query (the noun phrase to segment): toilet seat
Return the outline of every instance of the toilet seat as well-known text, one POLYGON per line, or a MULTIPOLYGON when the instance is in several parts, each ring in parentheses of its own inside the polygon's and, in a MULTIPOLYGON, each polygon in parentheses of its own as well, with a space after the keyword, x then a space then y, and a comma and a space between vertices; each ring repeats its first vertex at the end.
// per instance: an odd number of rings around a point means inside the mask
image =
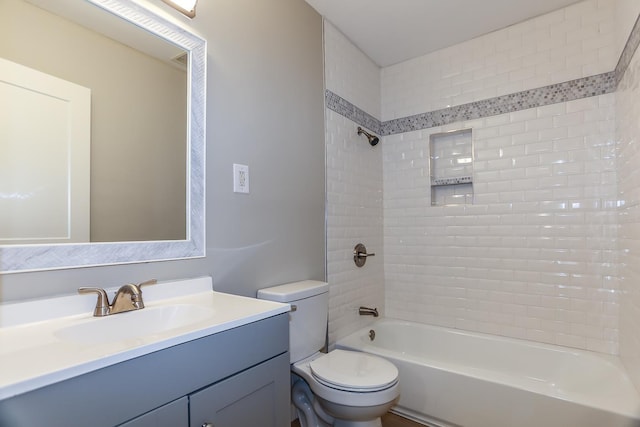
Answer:
MULTIPOLYGON (((318 380, 313 373, 310 365, 315 361, 322 359, 338 350, 334 350, 327 354, 318 352, 304 359, 292 364, 292 372, 301 377, 307 382, 312 391, 315 396, 326 404, 348 406, 357 407, 370 407, 378 405, 385 405, 396 400, 400 394, 399 385, 399 381, 396 374, 396 380, 388 379, 393 382, 389 387, 376 390, 372 390, 360 389, 352 387, 344 387, 318 380)), ((363 354, 363 353, 344 350, 340 350, 348 353, 363 354)), ((370 356, 377 358, 379 356, 370 356)))
POLYGON ((329 387, 340 390, 364 393, 385 390, 398 382, 398 370, 392 363, 382 358, 364 353, 341 350, 334 350, 308 363, 311 373, 318 382, 329 387))

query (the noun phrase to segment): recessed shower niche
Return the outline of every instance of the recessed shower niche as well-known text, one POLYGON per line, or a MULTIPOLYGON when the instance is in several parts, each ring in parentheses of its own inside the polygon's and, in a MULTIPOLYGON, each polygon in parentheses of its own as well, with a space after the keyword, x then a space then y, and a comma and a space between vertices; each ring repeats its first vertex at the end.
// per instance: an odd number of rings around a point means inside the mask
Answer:
POLYGON ((472 180, 473 164, 472 129, 466 129, 435 134, 430 135, 430 167, 431 201, 432 206, 468 204, 473 204, 473 184, 472 180))

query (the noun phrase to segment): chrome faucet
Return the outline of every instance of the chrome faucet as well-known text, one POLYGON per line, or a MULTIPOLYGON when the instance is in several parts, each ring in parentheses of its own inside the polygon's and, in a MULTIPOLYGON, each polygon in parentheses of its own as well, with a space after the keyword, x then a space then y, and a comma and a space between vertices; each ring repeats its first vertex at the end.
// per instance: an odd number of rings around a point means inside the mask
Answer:
POLYGON ((359 315, 371 315, 375 317, 378 317, 379 315, 377 309, 378 308, 371 308, 362 306, 360 307, 359 308, 359 315))
POLYGON ((152 279, 138 284, 127 284, 120 287, 116 293, 112 304, 110 304, 105 289, 94 287, 82 287, 77 289, 80 294, 93 293, 97 293, 98 297, 95 309, 93 315, 96 317, 101 317, 133 310, 138 310, 144 308, 144 304, 142 296, 142 286, 158 283, 156 279, 152 279))

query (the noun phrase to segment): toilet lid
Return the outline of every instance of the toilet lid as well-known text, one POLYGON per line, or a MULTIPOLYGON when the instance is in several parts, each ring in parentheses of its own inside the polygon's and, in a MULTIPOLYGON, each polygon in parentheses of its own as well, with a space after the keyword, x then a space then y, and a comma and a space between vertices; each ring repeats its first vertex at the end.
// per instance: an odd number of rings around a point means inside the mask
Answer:
POLYGON ((353 391, 368 392, 386 389, 397 382, 398 370, 392 363, 380 357, 375 356, 360 352, 340 350, 333 350, 327 354, 312 361, 310 365, 312 375, 320 382, 330 387, 353 391))

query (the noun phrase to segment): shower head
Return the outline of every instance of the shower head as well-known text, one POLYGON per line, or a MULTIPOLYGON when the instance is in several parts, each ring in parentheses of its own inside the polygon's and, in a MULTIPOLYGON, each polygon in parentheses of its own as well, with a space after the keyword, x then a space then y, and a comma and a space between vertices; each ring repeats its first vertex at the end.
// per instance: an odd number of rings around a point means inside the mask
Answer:
POLYGON ((358 127, 357 131, 358 135, 364 134, 368 139, 369 143, 373 146, 377 145, 379 141, 379 137, 376 136, 369 133, 360 127, 358 127))

